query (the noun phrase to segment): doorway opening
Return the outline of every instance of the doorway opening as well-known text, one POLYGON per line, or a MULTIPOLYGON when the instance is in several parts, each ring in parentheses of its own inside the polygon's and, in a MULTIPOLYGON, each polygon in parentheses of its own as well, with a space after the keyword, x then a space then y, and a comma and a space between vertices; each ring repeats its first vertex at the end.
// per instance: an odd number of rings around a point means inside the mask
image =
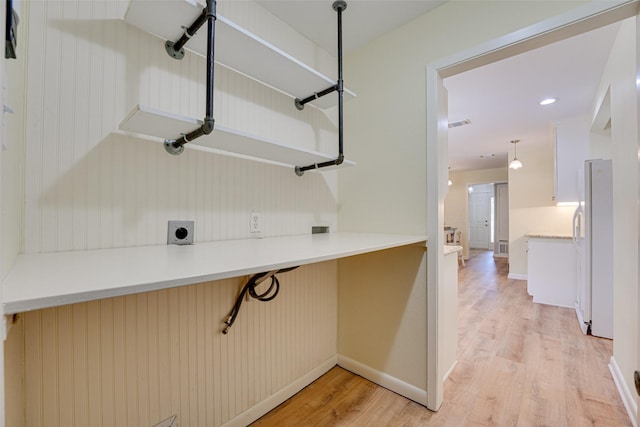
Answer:
MULTIPOLYGON (((560 40, 633 16, 637 15, 637 2, 617 2, 613 5, 590 4, 578 8, 573 11, 502 37, 480 46, 427 65, 426 70, 427 108, 427 199, 428 233, 430 237, 430 246, 438 247, 444 244, 444 202, 447 190, 444 180, 447 175, 446 165, 448 165, 446 116, 447 104, 446 92, 442 80, 447 77, 560 40)), ((438 319, 440 315, 438 303, 438 290, 442 283, 444 258, 441 251, 429 251, 427 256, 428 274, 428 352, 437 356, 439 330, 438 319)), ((430 357, 428 363, 427 405, 430 409, 437 410, 443 400, 443 384, 436 375, 439 370, 439 357, 430 357)))

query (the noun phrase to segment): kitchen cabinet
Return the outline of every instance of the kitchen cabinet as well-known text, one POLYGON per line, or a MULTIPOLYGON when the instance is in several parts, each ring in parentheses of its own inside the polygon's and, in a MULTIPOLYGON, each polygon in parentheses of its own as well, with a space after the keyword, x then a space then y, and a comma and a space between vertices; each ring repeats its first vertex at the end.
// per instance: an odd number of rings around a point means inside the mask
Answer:
POLYGON ((577 252, 571 236, 551 233, 528 233, 528 283, 527 288, 528 292, 533 298, 533 302, 563 307, 574 308, 577 296, 577 252))
POLYGON ((580 176, 583 170, 584 161, 587 160, 589 151, 589 129, 587 121, 582 119, 565 121, 555 123, 555 201, 559 203, 567 203, 578 202, 580 198, 581 181, 580 176))

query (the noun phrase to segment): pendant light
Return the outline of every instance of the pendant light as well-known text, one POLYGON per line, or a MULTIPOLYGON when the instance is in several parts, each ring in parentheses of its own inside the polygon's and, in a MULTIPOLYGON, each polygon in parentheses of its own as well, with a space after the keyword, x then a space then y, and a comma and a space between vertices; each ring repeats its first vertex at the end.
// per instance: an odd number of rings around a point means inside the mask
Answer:
POLYGON ((521 161, 517 158, 517 143, 521 141, 519 140, 512 140, 511 143, 514 144, 514 156, 513 160, 509 163, 509 168, 512 169, 516 170, 522 167, 523 165, 521 161))

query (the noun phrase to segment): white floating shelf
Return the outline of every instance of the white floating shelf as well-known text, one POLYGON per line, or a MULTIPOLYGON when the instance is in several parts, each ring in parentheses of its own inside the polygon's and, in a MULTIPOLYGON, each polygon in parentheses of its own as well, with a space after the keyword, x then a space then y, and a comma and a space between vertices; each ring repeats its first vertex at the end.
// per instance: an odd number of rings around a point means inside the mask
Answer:
POLYGON ((330 233, 322 234, 198 243, 186 246, 167 245, 38 254, 20 255, 2 284, 4 314, 8 315, 26 311, 163 289, 247 275, 284 268, 326 261, 391 248, 426 242, 426 236, 417 235, 364 234, 358 233, 330 233))
MULTIPOLYGON (((201 137, 185 145, 186 148, 193 144, 213 151, 226 153, 293 166, 304 166, 336 159, 326 154, 288 145, 247 133, 224 127, 216 124, 212 133, 201 137)), ((119 129, 139 134, 161 138, 176 139, 202 125, 202 121, 197 119, 166 112, 143 105, 137 105, 125 118, 120 124, 119 129)), ((340 166, 323 168, 317 171, 323 171, 346 166, 354 166, 354 162, 345 160, 340 166)))
MULTIPOLYGON (((246 75, 293 97, 302 99, 335 85, 337 81, 329 78, 278 48, 218 14, 216 22, 215 47, 215 61, 224 66, 246 75)), ((189 27, 202 12, 204 6, 193 0, 131 0, 125 19, 126 22, 164 40, 176 41, 185 31, 180 27, 189 27)), ((184 47, 200 55, 206 56, 206 23, 184 47)), ((337 105, 338 94, 331 94, 309 103, 319 108, 324 109, 337 105)), ((355 97, 354 93, 346 89, 342 92, 345 101, 355 97)))

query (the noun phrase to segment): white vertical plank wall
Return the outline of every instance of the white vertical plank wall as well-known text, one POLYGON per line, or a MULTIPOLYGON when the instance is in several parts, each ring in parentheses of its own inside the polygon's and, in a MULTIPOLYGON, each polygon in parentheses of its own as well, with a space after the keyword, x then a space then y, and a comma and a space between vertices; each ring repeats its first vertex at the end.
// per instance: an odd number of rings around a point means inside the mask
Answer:
MULTIPOLYGON (((336 225, 336 203, 331 184, 322 175, 310 173, 301 178, 294 175, 292 169, 189 149, 181 156, 168 156, 160 143, 117 132, 119 123, 134 105, 141 103, 183 115, 203 117, 205 104, 205 59, 189 53, 181 62, 167 56, 160 40, 124 23, 120 18, 122 7, 118 1, 53 0, 30 3, 27 83, 25 253, 161 244, 166 241, 167 220, 172 219, 196 219, 196 241, 249 238, 248 215, 253 210, 263 212, 264 226, 261 237, 308 233, 312 224, 319 221, 336 225)), ((337 141, 335 128, 323 113, 313 108, 298 112, 290 98, 253 80, 220 66, 215 66, 214 114, 216 123, 310 149, 320 149, 337 141)))
MULTIPOLYGON (((27 2, 20 24, 26 29, 24 88, 24 253, 31 253, 164 244, 170 218, 196 221, 196 242, 309 233, 312 224, 330 225, 335 230, 337 216, 335 175, 307 174, 299 179, 290 168, 188 149, 180 156, 168 156, 160 143, 117 132, 119 123, 133 106, 140 103, 185 115, 203 117, 205 100, 205 60, 190 53, 180 62, 167 57, 161 41, 122 22, 128 0, 49 0, 27 2), (249 233, 249 212, 262 212, 262 232, 256 237, 249 233)), ((303 267, 281 276, 281 294, 271 303, 247 302, 228 337, 220 334, 220 326, 246 277, 23 313, 4 345, 11 387, 23 387, 24 408, 11 408, 10 426, 150 426, 172 415, 178 415, 180 426, 217 426, 235 417, 335 356, 337 343, 337 261, 303 267)), ((297 112, 290 97, 216 64, 214 104, 216 123, 319 151, 337 142, 337 132, 325 114, 311 107, 297 112)), ((227 8, 237 22, 244 20, 301 53, 310 43, 257 5, 222 1, 219 10, 227 8)), ((305 57, 326 65, 328 54, 312 51, 305 57)))

